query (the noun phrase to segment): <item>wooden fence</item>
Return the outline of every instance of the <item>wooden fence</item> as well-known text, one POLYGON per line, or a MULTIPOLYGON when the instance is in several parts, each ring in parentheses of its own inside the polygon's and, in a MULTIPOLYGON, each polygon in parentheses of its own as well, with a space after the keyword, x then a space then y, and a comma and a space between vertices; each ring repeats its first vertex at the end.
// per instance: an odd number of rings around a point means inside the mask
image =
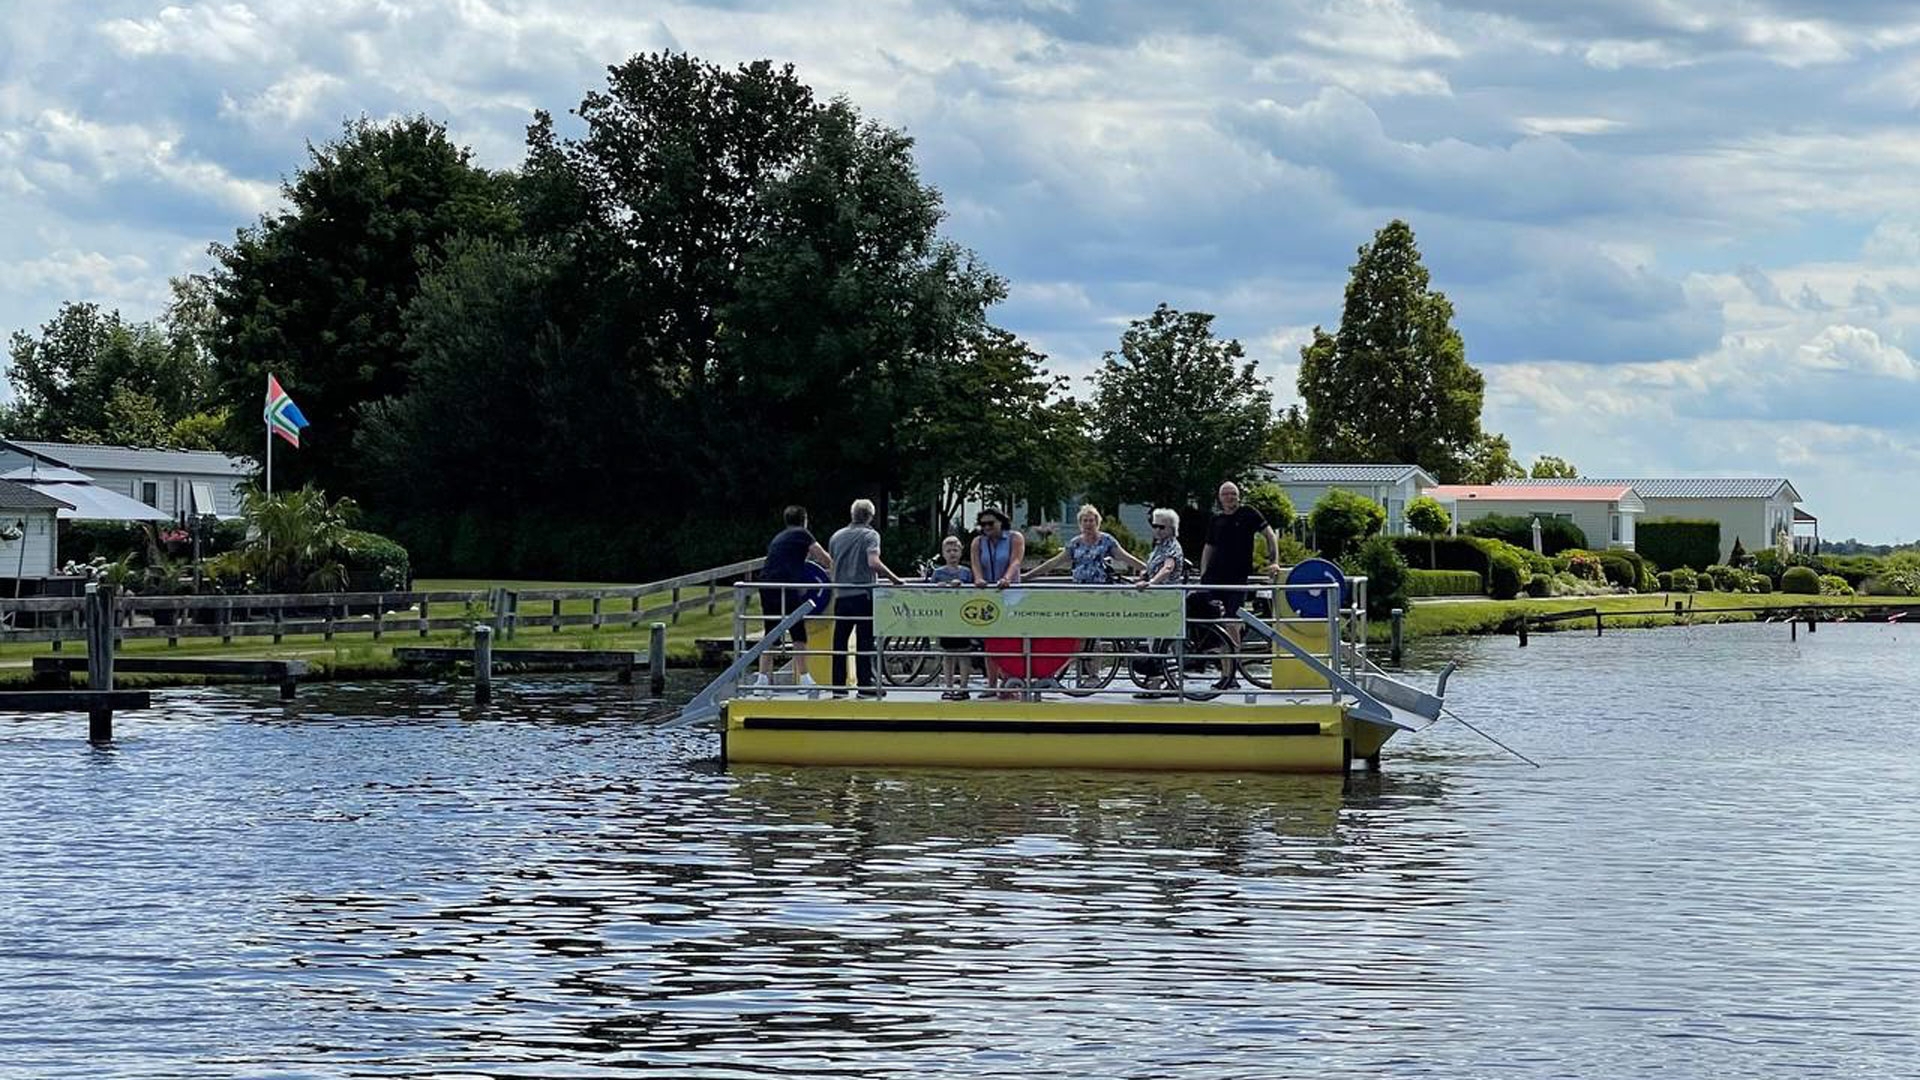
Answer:
MULTIPOLYGON (((220 638, 224 644, 242 637, 269 637, 277 644, 289 635, 370 635, 376 642, 391 634, 426 635, 488 624, 497 636, 511 638, 521 629, 546 627, 557 633, 564 626, 630 629, 663 617, 676 621, 682 612, 703 608, 710 614, 734 602, 733 582, 756 575, 765 559, 757 558, 643 584, 595 588, 511 589, 191 596, 116 596, 113 614, 116 640, 165 638, 171 646, 183 638, 220 638), (568 601, 590 601, 590 611, 562 611, 568 601)), ((85 597, 0 598, 0 642, 50 642, 56 651, 68 640, 86 641, 85 597)))

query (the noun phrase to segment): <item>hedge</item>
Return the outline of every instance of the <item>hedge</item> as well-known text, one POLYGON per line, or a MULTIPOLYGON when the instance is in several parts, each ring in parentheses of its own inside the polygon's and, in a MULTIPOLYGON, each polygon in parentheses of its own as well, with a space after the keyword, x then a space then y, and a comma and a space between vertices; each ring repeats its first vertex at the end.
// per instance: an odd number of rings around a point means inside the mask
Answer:
MULTIPOLYGON (((1532 516, 1495 515, 1478 518, 1461 526, 1471 536, 1500 540, 1524 550, 1532 550, 1532 516)), ((1554 556, 1567 549, 1586 549, 1588 542, 1586 535, 1576 524, 1562 518, 1540 517, 1542 549, 1547 556, 1554 556)))
POLYGON ((1720 524, 1714 521, 1663 518, 1640 523, 1636 527, 1636 547, 1639 554, 1662 568, 1671 570, 1683 567, 1700 570, 1717 563, 1719 558, 1720 524))
POLYGON ((1514 599, 1530 580, 1530 574, 1518 553, 1510 548, 1494 551, 1490 556, 1489 590, 1495 599, 1504 600, 1514 599))
POLYGON ((1407 576, 1406 590, 1409 595, 1416 597, 1477 596, 1484 594, 1484 583, 1481 574, 1471 571, 1409 569, 1407 576))

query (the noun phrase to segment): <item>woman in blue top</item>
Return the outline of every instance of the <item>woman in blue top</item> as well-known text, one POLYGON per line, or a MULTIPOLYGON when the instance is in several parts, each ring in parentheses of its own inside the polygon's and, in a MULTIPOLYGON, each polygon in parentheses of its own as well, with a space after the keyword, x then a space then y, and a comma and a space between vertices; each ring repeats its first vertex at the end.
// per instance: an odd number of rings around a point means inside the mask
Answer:
POLYGON ((1109 560, 1117 560, 1136 570, 1144 570, 1145 564, 1122 547, 1112 535, 1099 529, 1103 519, 1101 512, 1089 503, 1081 507, 1077 515, 1079 531, 1067 541, 1062 550, 1033 569, 1032 574, 1037 577, 1070 560, 1072 580, 1078 584, 1106 584, 1109 580, 1109 560))
POLYGON ((982 511, 976 522, 979 532, 971 544, 971 566, 974 586, 979 587, 993 585, 1004 588, 1019 583, 1026 545, 1024 534, 1011 528, 1011 518, 999 509, 989 508, 982 511))

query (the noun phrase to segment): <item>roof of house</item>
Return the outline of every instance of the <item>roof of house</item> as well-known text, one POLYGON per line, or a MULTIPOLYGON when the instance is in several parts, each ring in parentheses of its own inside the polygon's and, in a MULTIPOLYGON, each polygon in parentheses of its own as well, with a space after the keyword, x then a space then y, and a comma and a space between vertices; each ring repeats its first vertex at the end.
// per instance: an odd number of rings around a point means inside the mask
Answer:
POLYGON ((253 468, 252 462, 214 451, 172 450, 17 440, 6 440, 7 444, 41 460, 79 470, 113 470, 229 476, 247 475, 253 468))
POLYGON ((0 479, 0 509, 11 510, 67 510, 73 507, 68 503, 27 485, 0 479))
POLYGON ((1573 479, 1521 479, 1504 482, 1513 486, 1550 486, 1620 484, 1631 486, 1642 498, 1675 499, 1746 498, 1774 498, 1785 488, 1794 502, 1800 501, 1800 495, 1785 478, 1595 478, 1581 477, 1573 479))
POLYGON ((1279 481, 1298 483, 1335 483, 1397 484, 1416 474, 1424 486, 1432 486, 1438 481, 1417 465, 1394 464, 1297 463, 1284 462, 1266 464, 1261 467, 1279 481))
POLYGON ((1492 502, 1515 503, 1590 502, 1618 503, 1621 512, 1638 512, 1644 505, 1632 485, 1596 481, 1585 485, 1567 484, 1554 486, 1549 493, 1539 486, 1513 485, 1443 485, 1430 489, 1426 494, 1443 502, 1492 502))

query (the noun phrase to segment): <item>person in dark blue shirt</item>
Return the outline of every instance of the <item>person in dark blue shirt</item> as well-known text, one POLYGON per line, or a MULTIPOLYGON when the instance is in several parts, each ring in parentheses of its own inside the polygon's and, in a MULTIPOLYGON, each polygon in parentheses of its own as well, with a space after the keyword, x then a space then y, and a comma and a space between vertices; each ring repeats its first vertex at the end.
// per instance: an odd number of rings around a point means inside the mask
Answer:
MULTIPOLYGON (((790 504, 783 513, 785 527, 769 543, 761 580, 784 585, 800 584, 806 581, 805 565, 810 561, 830 571, 832 564, 829 555, 808 530, 808 514, 804 507, 790 504)), ((765 631, 771 633, 781 620, 802 603, 808 590, 800 588, 763 587, 760 591, 765 631)), ((789 629, 789 637, 803 652, 809 639, 804 618, 789 629)), ((761 653, 758 683, 771 680, 774 661, 773 649, 761 653)), ((806 673, 804 655, 796 658, 797 683, 810 684, 814 680, 806 673)))

